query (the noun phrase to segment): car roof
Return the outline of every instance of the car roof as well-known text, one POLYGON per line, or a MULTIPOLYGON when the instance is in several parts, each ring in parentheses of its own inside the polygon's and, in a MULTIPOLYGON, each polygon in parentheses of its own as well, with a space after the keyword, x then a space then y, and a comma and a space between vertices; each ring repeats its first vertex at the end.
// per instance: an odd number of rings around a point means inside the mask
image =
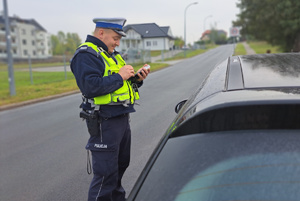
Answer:
POLYGON ((227 88, 228 90, 245 89, 257 88, 282 87, 300 87, 300 81, 299 77, 300 73, 300 53, 283 53, 281 54, 261 54, 238 56, 229 58, 228 63, 228 73, 227 88))

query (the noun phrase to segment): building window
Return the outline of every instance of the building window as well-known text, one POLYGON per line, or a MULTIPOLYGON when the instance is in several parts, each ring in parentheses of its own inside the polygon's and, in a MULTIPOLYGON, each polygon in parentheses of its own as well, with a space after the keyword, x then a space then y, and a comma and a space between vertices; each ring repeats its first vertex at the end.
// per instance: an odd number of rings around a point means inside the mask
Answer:
POLYGON ((25 56, 28 55, 28 51, 27 50, 23 50, 23 53, 25 56))
POLYGON ((146 46, 151 46, 151 41, 147 41, 146 44, 146 46))
POLYGON ((25 35, 26 34, 26 30, 24 29, 22 29, 22 34, 25 35))
POLYGON ((36 51, 33 51, 33 55, 35 56, 36 55, 36 51))
POLYGON ((153 41, 153 46, 157 46, 157 41, 153 41))
POLYGON ((32 41, 32 46, 35 46, 35 41, 32 41))
POLYGON ((27 42, 24 38, 22 41, 23 45, 26 45, 27 43, 27 42))

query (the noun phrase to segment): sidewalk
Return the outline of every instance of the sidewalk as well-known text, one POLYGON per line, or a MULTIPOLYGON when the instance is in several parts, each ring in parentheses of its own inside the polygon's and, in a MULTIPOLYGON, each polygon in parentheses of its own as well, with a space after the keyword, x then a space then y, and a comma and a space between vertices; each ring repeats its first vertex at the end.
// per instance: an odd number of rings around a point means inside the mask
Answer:
POLYGON ((246 51, 247 55, 252 55, 257 53, 249 46, 247 42, 242 42, 243 45, 246 51))
MULTIPOLYGON (((32 71, 41 72, 63 72, 65 71, 65 67, 63 66, 56 66, 52 67, 44 67, 36 68, 32 68, 32 71)), ((70 66, 68 64, 66 67, 66 71, 69 72, 71 72, 70 66)), ((25 70, 28 71, 28 69, 25 70)))

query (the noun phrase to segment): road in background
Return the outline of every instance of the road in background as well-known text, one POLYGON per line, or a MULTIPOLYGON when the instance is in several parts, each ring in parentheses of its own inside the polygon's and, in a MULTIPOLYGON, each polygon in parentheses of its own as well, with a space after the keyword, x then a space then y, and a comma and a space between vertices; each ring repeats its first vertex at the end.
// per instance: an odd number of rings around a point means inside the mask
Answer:
MULTIPOLYGON (((84 148, 88 138, 88 134, 84 123, 78 117, 81 98, 79 93, 61 98, 0 112, 0 200, 11 201, 21 200, 26 201, 41 201, 66 200, 79 201, 86 200, 89 184, 93 175, 87 175, 86 170, 87 153, 84 148)), ((156 145, 175 116, 174 107, 180 101, 189 97, 199 86, 216 64, 220 63, 233 53, 233 45, 219 47, 197 56, 183 61, 164 69, 150 74, 140 91, 141 96, 140 105, 135 107, 137 112, 131 115, 132 141, 132 147, 131 164, 124 176, 123 184, 128 193, 131 189, 156 145)))

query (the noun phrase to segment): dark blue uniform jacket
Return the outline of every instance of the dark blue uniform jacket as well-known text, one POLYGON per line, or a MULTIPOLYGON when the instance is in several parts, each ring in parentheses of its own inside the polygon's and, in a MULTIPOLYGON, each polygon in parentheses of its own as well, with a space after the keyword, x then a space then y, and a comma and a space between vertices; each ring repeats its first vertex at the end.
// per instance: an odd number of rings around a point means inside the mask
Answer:
MULTIPOLYGON (((84 51, 80 52, 73 57, 71 63, 71 69, 76 79, 77 84, 82 94, 87 98, 93 98, 102 95, 106 94, 111 93, 116 90, 123 86, 123 81, 122 77, 118 74, 114 74, 109 76, 103 77, 105 69, 105 64, 102 57, 97 57, 92 54, 84 51)), ((136 112, 132 104, 127 107, 121 105, 104 105, 100 107, 100 116, 107 118, 118 116, 127 113, 136 112)), ((102 48, 106 51, 108 51, 107 46, 100 40, 94 36, 88 35, 86 41, 86 42, 90 42, 102 48)), ((90 110, 92 106, 88 103, 86 104, 82 104, 83 109, 90 110)), ((142 84, 142 82, 138 84, 139 88, 142 84)))

